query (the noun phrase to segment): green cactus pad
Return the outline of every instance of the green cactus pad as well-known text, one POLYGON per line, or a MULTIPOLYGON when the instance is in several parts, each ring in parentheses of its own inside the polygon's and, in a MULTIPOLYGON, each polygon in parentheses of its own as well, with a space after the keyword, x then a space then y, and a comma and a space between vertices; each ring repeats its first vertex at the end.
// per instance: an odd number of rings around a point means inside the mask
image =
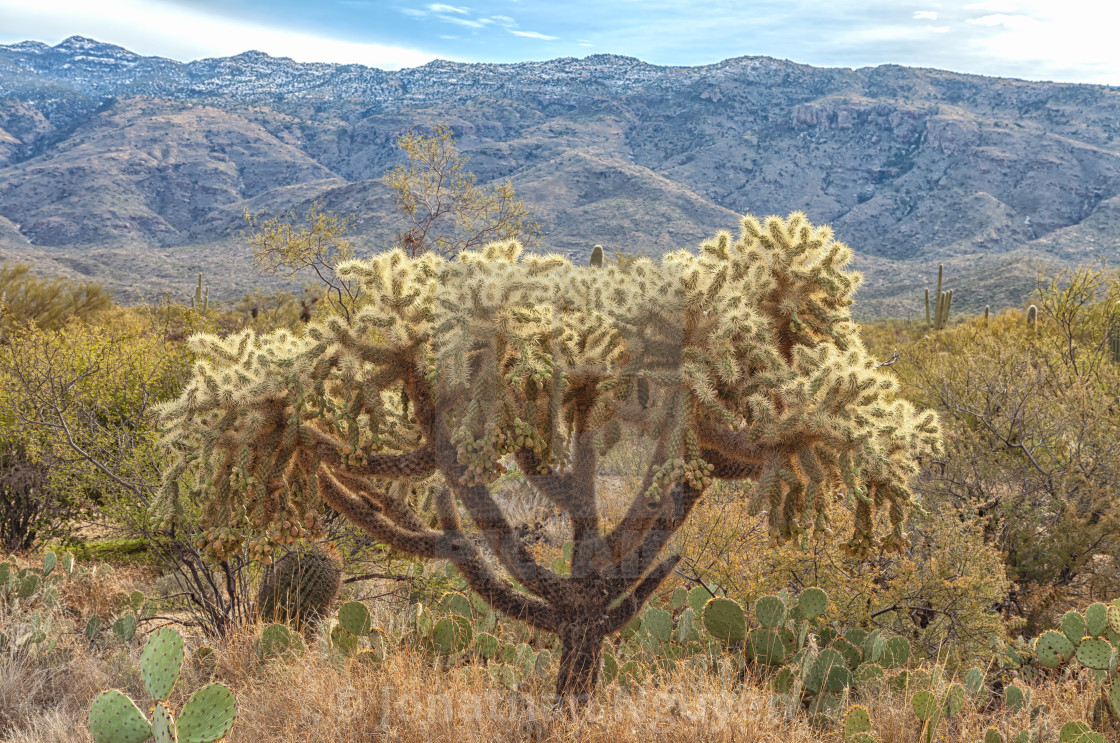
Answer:
POLYGON ((276 623, 269 625, 262 630, 258 645, 258 657, 262 659, 285 656, 289 654, 304 651, 304 645, 299 635, 283 624, 276 623))
POLYGON ((847 670, 846 660, 837 650, 829 647, 819 653, 806 674, 803 682, 806 689, 813 693, 817 693, 826 689, 831 679, 831 671, 833 667, 841 667, 847 670))
POLYGON ((839 665, 831 667, 825 680, 825 690, 830 692, 839 693, 851 687, 854 679, 851 671, 847 666, 839 665))
POLYGON ((1120 720, 1120 682, 1114 677, 1108 691, 1108 702, 1113 715, 1120 720))
POLYGON ((1035 652, 1040 663, 1046 668, 1056 668, 1073 657, 1076 650, 1075 645, 1070 642, 1065 634, 1051 630, 1046 632, 1038 638, 1035 644, 1035 652))
POLYGON ((955 683, 950 685, 946 693, 944 704, 944 710, 947 717, 954 717, 963 707, 966 700, 966 690, 960 683, 955 683))
POLYGON ((885 671, 879 664, 873 663, 864 663, 858 667, 854 675, 855 684, 860 687, 870 690, 874 690, 880 688, 885 678, 885 671))
POLYGON ((886 668, 895 668, 905 664, 909 658, 911 650, 910 642, 904 637, 897 636, 889 639, 886 644, 884 654, 880 661, 886 668))
POLYGON ((850 743, 857 734, 869 732, 872 727, 870 714, 866 707, 858 705, 850 706, 845 714, 842 723, 842 736, 845 743, 850 743))
POLYGON ((869 733, 858 733, 845 743, 878 743, 878 741, 869 733))
POLYGON ((793 690, 796 680, 796 676, 792 669, 785 667, 776 674, 771 681, 771 687, 776 694, 788 694, 793 690))
POLYGON ((19 599, 27 599, 31 597, 38 591, 42 584, 41 577, 37 574, 28 574, 21 579, 18 594, 19 599))
POLYGON ((746 625, 743 611, 741 606, 733 600, 725 598, 712 598, 705 604, 702 617, 705 627, 711 635, 726 643, 740 642, 746 637, 746 625))
POLYGON ((851 628, 844 633, 843 637, 850 642, 858 647, 861 646, 868 635, 867 631, 860 628, 851 628))
POLYGON ((177 728, 179 733, 180 743, 213 743, 224 737, 232 727, 237 713, 236 700, 232 691, 222 683, 212 683, 196 691, 190 698, 180 713, 177 728))
POLYGON ((121 617, 116 620, 112 626, 112 631, 121 641, 126 642, 130 641, 134 637, 137 627, 137 619, 135 615, 130 614, 121 617))
POLYGON ((601 671, 603 682, 607 684, 611 683, 617 676, 619 668, 617 661, 612 653, 604 651, 602 661, 601 671))
POLYGON ((1004 693, 1005 704, 1012 712, 1017 712, 1023 709, 1027 703, 1027 698, 1023 689, 1014 683, 1005 688, 1004 693))
POLYGON ((73 573, 75 563, 73 555, 69 553, 64 553, 61 559, 62 568, 63 572, 69 575, 73 573))
POLYGON ((677 624, 676 641, 683 643, 693 639, 695 620, 695 613, 691 608, 687 608, 678 616, 677 624))
POLYGON ((672 615, 668 612, 664 610, 656 608, 651 608, 646 610, 642 616, 641 627, 647 633, 661 642, 668 642, 672 636, 673 624, 672 615))
POLYGON ((875 630, 866 637, 860 647, 864 660, 874 662, 881 660, 886 648, 886 641, 879 630, 875 630))
POLYGON ((473 618, 473 613, 469 599, 460 593, 452 592, 447 592, 441 599, 440 605, 443 610, 451 614, 467 618, 473 618))
POLYGON ((827 692, 823 692, 815 696, 809 707, 810 714, 815 715, 826 715, 839 707, 841 698, 836 694, 827 692))
POLYGON ((1064 724, 1061 729, 1059 735, 1060 743, 1080 743, 1080 738, 1086 734, 1092 732, 1091 728, 1085 723, 1081 721, 1071 721, 1064 724))
POLYGON ((937 699, 932 693, 923 690, 918 692, 913 696, 911 704, 914 713, 917 718, 924 723, 932 719, 937 710, 937 699))
POLYGON ((688 590, 683 587, 677 587, 674 591, 671 597, 670 604, 671 608, 674 612, 683 609, 687 604, 688 594, 688 590))
POLYGON ((382 653, 372 650, 361 650, 351 658, 349 666, 352 672, 358 672, 365 671, 377 668, 383 659, 382 653))
POLYGON ((435 623, 432 632, 432 639, 434 647, 438 653, 445 655, 453 653, 470 641, 469 635, 470 631, 469 624, 464 628, 464 624, 455 620, 464 620, 464 617, 444 617, 435 623))
POLYGON ((1085 614, 1086 620, 1086 630, 1088 635, 1095 637, 1099 637, 1104 634, 1108 626, 1107 613, 1108 608, 1104 603, 1097 602, 1088 607, 1085 614))
POLYGON ((781 627, 785 620, 787 613, 787 608, 784 602, 778 596, 762 596, 756 603, 754 608, 755 614, 759 621, 764 627, 775 628, 781 627))
POLYGON ((347 656, 353 656, 359 649, 360 638, 347 630, 341 624, 337 624, 331 628, 330 637, 330 645, 347 656))
POLYGON ((163 627, 150 635, 141 653, 140 660, 140 673, 146 688, 153 699, 159 701, 166 700, 178 678, 184 657, 183 649, 184 643, 182 636, 175 630, 169 627, 163 627))
POLYGON ((836 650, 843 656, 847 666, 853 669, 859 666, 863 660, 863 655, 861 650, 842 636, 834 639, 830 646, 836 650))
POLYGON ((491 634, 483 633, 476 636, 474 644, 477 653, 483 658, 489 660, 494 658, 498 653, 500 646, 498 638, 491 634))
POLYGON ((89 640, 94 640, 100 631, 101 625, 101 617, 98 615, 91 615, 88 621, 87 621, 84 633, 89 640))
POLYGON ((693 609, 694 613, 698 615, 702 615, 705 605, 714 596, 703 586, 696 586, 689 591, 687 601, 689 607, 693 609))
POLYGON ((747 655, 760 664, 773 665, 781 663, 785 656, 785 646, 777 632, 770 628, 762 627, 751 631, 746 648, 747 655))
POLYGON ((964 688, 971 694, 976 696, 984 686, 985 680, 983 671, 979 668, 974 667, 967 672, 964 677, 964 688))
POLYGON ((1085 634, 1086 627, 1084 618, 1078 611, 1070 610, 1061 618, 1061 631, 1073 646, 1077 645, 1085 634))
POLYGON ((44 554, 42 574, 45 577, 49 575, 55 568, 57 563, 57 555, 52 551, 48 551, 44 554))
POLYGON ((178 735, 174 719, 170 710, 162 704, 157 704, 153 710, 151 726, 152 734, 155 743, 178 743, 178 735))
POLYGON ((112 689, 97 696, 92 702, 89 713, 89 728, 95 743, 142 743, 150 738, 152 732, 151 725, 141 711, 129 697, 119 690, 112 689))
POLYGON ((1106 640, 1097 638, 1085 637, 1076 649, 1076 658, 1083 665, 1089 668, 1101 670, 1108 670, 1114 647, 1106 640))
POLYGON ((811 620, 821 615, 826 611, 828 604, 828 598, 826 592, 819 588, 815 587, 810 587, 801 592, 798 598, 797 606, 803 618, 811 620))
POLYGON ((985 732, 984 743, 1005 743, 1004 737, 1002 735, 999 731, 993 728, 988 728, 985 732))
POLYGON ((371 627, 371 618, 368 608, 362 602, 352 601, 341 606, 338 612, 338 624, 353 636, 360 637, 368 635, 371 627))
POLYGON ((551 651, 544 649, 537 654, 534 664, 534 671, 538 677, 547 677, 551 670, 553 660, 551 651))

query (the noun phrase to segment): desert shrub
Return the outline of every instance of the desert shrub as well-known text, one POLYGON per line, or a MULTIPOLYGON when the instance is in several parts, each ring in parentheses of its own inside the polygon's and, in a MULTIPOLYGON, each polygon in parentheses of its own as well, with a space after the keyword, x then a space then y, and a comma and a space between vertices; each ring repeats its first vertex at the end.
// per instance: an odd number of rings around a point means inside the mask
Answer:
POLYGON ((1027 618, 1030 633, 1043 628, 1069 605, 1120 592, 1120 571, 1113 557, 1120 546, 1120 403, 1120 364, 1113 361, 1109 340, 1120 319, 1120 282, 1098 270, 1080 269, 1041 284, 1037 298, 1038 323, 1030 327, 1023 312, 1008 311, 985 324, 979 319, 928 335, 903 349, 901 362, 896 365, 905 393, 918 403, 936 407, 946 425, 947 455, 930 459, 918 486, 930 509, 947 519, 959 514, 979 519, 989 542, 1003 553, 1012 589, 1003 607, 1007 615, 1027 618))
POLYGON ((112 300, 107 290, 95 283, 81 282, 59 277, 48 279, 40 278, 32 274, 30 265, 20 263, 13 265, 0 265, 0 331, 7 332, 26 324, 31 324, 43 329, 54 329, 60 327, 73 318, 85 319, 112 307, 112 300))
MULTIPOLYGON (((918 656, 929 660, 940 659, 955 668, 985 662, 1008 636, 997 608, 1006 600, 1008 589, 1000 552, 985 541, 981 523, 971 518, 914 513, 907 523, 912 545, 900 553, 879 552, 857 560, 844 552, 842 538, 834 536, 781 545, 772 544, 763 521, 747 514, 742 493, 731 489, 706 499, 680 537, 683 571, 692 584, 700 582, 749 606, 759 598, 786 589, 795 593, 808 586, 820 586, 831 598, 828 619, 841 629, 857 627, 908 637, 918 656)), ((842 511, 837 517, 837 529, 844 529, 852 514, 842 511)))
POLYGON ((18 444, 10 443, 0 449, 0 547, 10 552, 27 550, 40 541, 67 537, 70 533, 81 510, 63 493, 51 485, 48 470, 44 465, 31 462, 18 444))

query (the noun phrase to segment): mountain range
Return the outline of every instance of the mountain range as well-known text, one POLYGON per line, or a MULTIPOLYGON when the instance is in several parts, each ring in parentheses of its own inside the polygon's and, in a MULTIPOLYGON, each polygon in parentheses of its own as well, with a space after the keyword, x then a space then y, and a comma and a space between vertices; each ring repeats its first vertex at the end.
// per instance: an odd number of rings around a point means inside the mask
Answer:
POLYGON ((30 260, 40 273, 92 278, 130 300, 186 291, 201 271, 214 297, 231 298, 278 282, 255 271, 240 232, 246 212, 305 212, 313 202, 358 217, 353 241, 360 253, 383 249, 404 224, 381 177, 403 158, 395 140, 412 128, 448 122, 480 183, 509 180, 545 227, 544 247, 584 261, 593 245, 648 255, 691 246, 720 229, 737 230, 739 216, 805 212, 854 248, 864 279, 856 315, 914 317, 923 314, 922 295, 943 263, 956 310, 1024 303, 1040 272, 1120 256, 1120 89, 1106 86, 1020 81, 890 65, 860 69, 823 69, 765 57, 740 57, 701 67, 654 66, 632 58, 608 55, 508 64, 432 63, 412 69, 385 71, 357 65, 305 64, 256 52, 186 63, 138 54, 76 35, 53 47, 33 40, 0 47, 0 260, 30 260))

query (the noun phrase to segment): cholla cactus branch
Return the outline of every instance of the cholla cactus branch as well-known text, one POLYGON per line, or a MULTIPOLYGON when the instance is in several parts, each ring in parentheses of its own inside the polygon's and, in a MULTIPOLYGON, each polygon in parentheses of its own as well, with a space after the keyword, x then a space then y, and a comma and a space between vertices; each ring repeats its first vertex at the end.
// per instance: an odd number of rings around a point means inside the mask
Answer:
POLYGON ((583 700, 596 684, 602 639, 631 619, 676 564, 662 553, 714 479, 753 480, 750 508, 765 515, 775 542, 828 530, 836 507, 853 511, 852 552, 905 547, 904 521, 919 457, 941 451, 937 418, 895 398, 895 382, 864 349, 848 311, 860 277, 844 269, 852 251, 797 212, 786 219, 746 217, 738 240, 723 232, 702 244, 699 255, 679 250, 656 263, 646 259, 579 267, 558 256, 523 255, 516 242, 496 243, 449 260, 429 253, 412 259, 398 250, 338 266, 339 279, 359 287, 366 302, 347 320, 330 315, 309 323, 302 338, 282 332, 191 339, 201 361, 180 400, 164 408, 167 446, 178 456, 165 477, 156 511, 162 519, 186 518, 179 493, 192 486, 205 497, 206 550, 219 557, 246 547, 266 560, 272 548, 318 532, 320 509, 328 505, 395 550, 452 561, 473 589, 500 611, 561 636, 558 698, 583 700), (530 484, 571 518, 573 545, 570 574, 561 576, 540 563, 490 491, 513 460, 530 484), (622 441, 637 437, 652 443, 636 496, 619 522, 606 531, 598 505, 599 459, 622 441), (433 504, 435 521, 417 510, 424 501, 433 504))

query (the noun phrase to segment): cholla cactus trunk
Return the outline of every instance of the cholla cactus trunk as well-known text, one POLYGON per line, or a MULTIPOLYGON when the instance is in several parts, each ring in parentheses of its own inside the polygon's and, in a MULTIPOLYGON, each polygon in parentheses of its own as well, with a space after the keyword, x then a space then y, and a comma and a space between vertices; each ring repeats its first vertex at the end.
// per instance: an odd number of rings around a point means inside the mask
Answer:
POLYGON ((852 251, 797 212, 785 220, 744 218, 738 241, 725 232, 702 244, 700 254, 678 251, 661 259, 578 267, 559 255, 523 255, 517 243, 496 243, 450 260, 429 253, 413 259, 398 250, 340 266, 340 276, 361 284, 367 303, 345 319, 331 315, 308 324, 306 335, 197 336, 192 344, 203 360, 180 400, 165 407, 166 443, 177 454, 155 508, 162 519, 187 518, 179 489, 202 482, 206 549, 217 556, 247 547, 257 556, 319 530, 318 510, 328 505, 389 547, 409 554, 448 560, 493 608, 561 638, 557 701, 582 703, 596 686, 602 640, 629 623, 678 563, 662 552, 714 479, 755 481, 749 509, 765 516, 775 543, 830 529, 832 510, 841 499, 860 514, 847 547, 853 554, 907 546, 904 524, 919 456, 941 451, 937 417, 896 398, 896 383, 864 349, 848 309, 860 277, 844 269, 852 251), (539 562, 490 491, 512 460, 531 486, 570 518, 573 548, 567 576, 539 562), (598 461, 625 437, 642 437, 652 444, 636 496, 617 524, 604 524, 597 500, 598 461), (889 532, 876 535, 874 514, 885 514, 889 532))

